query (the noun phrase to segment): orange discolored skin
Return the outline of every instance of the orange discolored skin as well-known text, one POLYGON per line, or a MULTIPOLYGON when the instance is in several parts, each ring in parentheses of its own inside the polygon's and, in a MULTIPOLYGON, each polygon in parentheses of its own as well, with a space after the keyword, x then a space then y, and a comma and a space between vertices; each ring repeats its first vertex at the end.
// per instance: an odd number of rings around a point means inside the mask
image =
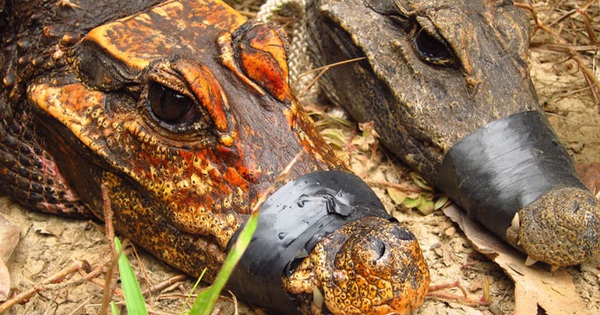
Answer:
POLYGON ((305 313, 320 313, 322 305, 314 302, 314 291, 318 289, 323 291, 324 302, 328 309, 335 314, 409 314, 423 302, 429 286, 429 274, 425 260, 413 259, 422 255, 420 247, 406 232, 397 225, 380 218, 371 218, 353 222, 328 235, 323 241, 318 243, 308 258, 303 261, 294 274, 284 280, 285 288, 300 297, 311 296, 311 301, 303 305, 305 313))
MULTIPOLYGON (((68 156, 63 169, 80 163, 81 155, 92 155, 102 160, 102 168, 93 171, 94 183, 81 183, 90 179, 73 176, 69 178, 72 187, 98 218, 102 216, 100 195, 79 190, 98 189, 102 182, 109 187, 115 215, 115 225, 121 232, 177 264, 179 268, 191 273, 202 271, 194 263, 197 255, 202 254, 202 261, 210 261, 219 266, 223 250, 252 207, 259 193, 272 184, 286 165, 300 152, 306 152, 293 169, 292 177, 316 170, 344 167, 318 135, 308 117, 301 111, 289 92, 283 102, 270 97, 269 85, 249 87, 238 78, 246 78, 246 73, 229 70, 221 65, 221 61, 236 58, 227 54, 235 51, 237 47, 219 47, 217 40, 222 34, 226 36, 246 22, 236 11, 218 2, 189 1, 185 2, 169 2, 143 13, 95 28, 68 52, 68 61, 74 73, 58 79, 41 78, 27 88, 29 100, 50 117, 42 117, 51 137, 75 137, 80 147, 68 156), (191 100, 192 122, 165 122, 151 109, 151 89, 158 89, 159 84, 191 100), (170 244, 164 240, 180 241, 172 233, 210 236, 208 245, 196 239, 188 245, 190 252, 181 251, 178 244, 170 244), (140 99, 128 97, 122 90, 137 91, 140 99), (143 189, 131 189, 132 182, 143 189), (219 253, 205 253, 207 248, 219 253), (144 221, 148 224, 130 224, 144 221), (156 224, 157 230, 148 229, 156 224), (150 222, 164 220, 159 224, 150 222)), ((275 32, 267 27, 256 24, 257 32, 275 32)), ((284 49, 284 40, 273 36, 274 44, 284 49)), ((222 45, 235 45, 234 41, 222 45)))
MULTIPOLYGON (((223 261, 229 240, 246 220, 259 195, 275 182, 281 171, 302 151, 289 176, 288 180, 318 170, 347 169, 318 134, 312 122, 299 106, 287 85, 286 42, 280 30, 270 26, 248 22, 238 13, 218 0, 167 1, 155 7, 140 3, 129 4, 123 10, 139 13, 119 19, 105 7, 96 8, 93 1, 77 3, 82 8, 66 8, 43 3, 41 8, 53 10, 45 21, 48 45, 37 54, 44 57, 15 77, 14 68, 19 69, 19 45, 5 47, 1 67, 5 80, 1 101, 2 127, 0 131, 0 189, 29 207, 48 212, 103 216, 102 186, 107 187, 114 214, 113 223, 119 233, 141 245, 161 259, 196 277, 207 267, 206 281, 212 281, 223 261), (98 11, 97 27, 88 27, 87 20, 63 25, 67 10, 86 10, 87 14, 73 13, 74 18, 98 11)), ((404 313, 421 304, 428 283, 428 273, 416 240, 410 239, 401 247, 388 249, 395 259, 381 279, 389 284, 379 290, 388 297, 382 302, 404 313), (407 291, 405 279, 418 279, 407 291), (400 269, 414 263, 420 268, 400 269)), ((328 268, 324 259, 370 255, 369 249, 358 246, 338 252, 328 245, 337 234, 323 238, 310 254, 311 262, 321 262, 313 272, 328 268)), ((316 278, 311 283, 314 290, 323 291, 328 308, 338 314, 347 313, 334 298, 324 279, 316 278)), ((377 221, 370 217, 341 232, 354 237, 374 228, 369 222, 376 222, 377 227, 398 226, 385 220, 377 221)), ((381 233, 376 236, 385 244, 398 244, 397 235, 381 233)), ((288 292, 302 295, 303 310, 310 310, 311 299, 302 293, 293 293, 291 281, 288 292)), ((24 30, 21 39, 39 35, 24 30)))

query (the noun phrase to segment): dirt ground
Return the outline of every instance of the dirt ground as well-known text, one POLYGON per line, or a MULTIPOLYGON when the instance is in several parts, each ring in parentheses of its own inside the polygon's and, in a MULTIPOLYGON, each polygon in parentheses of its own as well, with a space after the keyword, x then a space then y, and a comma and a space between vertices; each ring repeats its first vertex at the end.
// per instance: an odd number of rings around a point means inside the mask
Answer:
MULTIPOLYGON (((479 301, 483 298, 485 289, 489 288, 488 305, 473 305, 469 303, 429 298, 415 314, 512 314, 514 307, 514 284, 496 264, 474 250, 462 232, 440 210, 430 211, 445 203, 444 197, 436 194, 423 182, 379 147, 366 124, 363 132, 332 122, 327 115, 315 114, 323 134, 352 166, 355 172, 370 182, 388 209, 418 237, 431 271, 433 285, 461 282, 471 300, 479 301), (403 183, 415 189, 404 190, 391 183, 403 183)), ((598 65, 600 58, 599 47, 589 48, 591 37, 585 32, 585 16, 574 9, 582 7, 588 1, 533 1, 533 6, 545 25, 551 25, 556 37, 539 29, 533 38, 530 56, 531 73, 543 106, 557 132, 578 164, 587 165, 600 161, 600 101, 595 99, 579 65, 586 67, 596 78, 600 77, 598 65), (569 56, 569 52, 576 52, 580 63, 569 56), (561 42, 562 47, 543 44, 561 42), (577 48, 565 51, 564 47, 577 48)), ((103 233, 103 226, 97 222, 61 218, 23 210, 7 197, 0 198, 0 212, 19 228, 21 239, 7 265, 12 279, 13 294, 24 292, 43 283, 46 279, 72 265, 74 261, 87 261, 93 269, 102 268, 109 253, 108 243, 103 233)), ((6 314, 99 314, 102 298, 104 273, 90 281, 76 272, 63 277, 57 283, 46 285, 44 290, 34 295, 23 304, 14 306, 6 314)), ((181 273, 167 266, 140 250, 138 258, 129 255, 143 287, 160 287, 152 292, 147 301, 151 314, 180 314, 185 310, 186 298, 194 283, 191 279, 179 280, 181 273)), ((600 314, 600 260, 583 266, 567 268, 574 280, 578 294, 586 302, 588 314, 600 314)), ((236 302, 231 294, 225 293, 217 307, 221 314, 261 314, 262 310, 254 310, 242 302, 236 302)), ((588 12, 597 37, 600 32, 600 1, 591 1, 588 12)), ((321 104, 306 104, 311 108, 322 111, 321 104)), ((123 303, 118 291, 111 299, 123 303)), ((460 294, 458 288, 444 291, 451 294, 460 294)))

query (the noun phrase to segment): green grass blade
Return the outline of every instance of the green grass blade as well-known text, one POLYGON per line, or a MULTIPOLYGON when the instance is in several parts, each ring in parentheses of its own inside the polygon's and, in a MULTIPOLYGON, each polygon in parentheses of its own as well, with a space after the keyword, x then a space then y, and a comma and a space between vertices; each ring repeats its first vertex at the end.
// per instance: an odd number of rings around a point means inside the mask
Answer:
POLYGON ((200 276, 196 281, 191 289, 187 295, 185 300, 183 304, 182 303, 182 308, 181 310, 176 313, 178 314, 189 314, 189 310, 184 310, 188 304, 188 303, 196 291, 197 288, 200 284, 203 277, 206 272, 207 268, 204 268, 200 276))
POLYGON ((112 315, 120 315, 119 309, 118 308, 114 302, 115 301, 111 301, 110 305, 111 309, 112 315))
POLYGON ((217 277, 212 285, 207 289, 198 295, 188 315, 209 315, 212 311, 222 289, 225 285, 237 263, 250 242, 257 225, 259 211, 254 211, 240 234, 240 236, 231 249, 217 277))
POLYGON ((120 254, 118 261, 118 266, 122 283, 122 285, 125 297, 126 306, 128 314, 133 315, 147 315, 148 313, 146 309, 145 302, 133 270, 128 261, 126 256, 121 251, 121 242, 116 236, 114 240, 116 252, 120 254))

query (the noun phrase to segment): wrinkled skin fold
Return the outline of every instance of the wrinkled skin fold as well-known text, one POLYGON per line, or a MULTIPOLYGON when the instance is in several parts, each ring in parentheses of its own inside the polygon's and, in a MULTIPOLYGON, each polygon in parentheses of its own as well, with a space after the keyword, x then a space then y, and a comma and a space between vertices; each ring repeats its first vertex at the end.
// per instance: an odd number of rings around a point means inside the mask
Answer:
MULTIPOLYGON (((4 2, 0 12, 2 47, 0 66, 3 81, 0 100, 0 192, 10 195, 27 208, 57 214, 103 218, 102 186, 108 191, 114 215, 112 220, 117 232, 140 245, 164 261, 196 277, 206 268, 205 280, 212 281, 223 262, 230 239, 247 219, 260 194, 273 184, 278 188, 288 181, 316 171, 348 172, 347 168, 324 142, 290 91, 287 81, 286 41, 281 30, 272 26, 250 22, 222 2, 210 0, 154 1, 114 1, 109 3, 81 0, 74 6, 62 1, 36 1, 4 2), (282 170, 299 155, 287 178, 281 182, 276 181, 282 170)), ((397 223, 378 216, 368 216, 353 221, 319 238, 304 258, 313 265, 275 276, 281 289, 290 297, 287 307, 306 313, 350 314, 360 301, 360 312, 374 314, 391 311, 409 313, 423 302, 429 283, 429 274, 417 241, 397 223), (343 290, 331 291, 339 279, 337 275, 357 272, 354 267, 360 267, 363 278, 349 277, 343 290), (365 289, 376 290, 372 298, 357 301, 348 297, 364 296, 365 289), (385 252, 373 250, 371 242, 388 245, 385 252), (339 260, 343 258, 348 262, 337 266, 322 259, 339 260), (368 234, 370 240, 351 245, 368 234), (386 262, 383 267, 370 265, 374 261, 386 262)))
MULTIPOLYGON (((538 112, 543 116, 526 66, 526 51, 529 38, 528 17, 509 1, 467 1, 415 0, 396 1, 346 0, 316 0, 308 2, 309 36, 313 42, 309 49, 317 67, 359 57, 365 60, 330 68, 320 80, 325 94, 335 103, 346 108, 358 121, 373 121, 382 143, 405 162, 447 193, 468 213, 530 257, 530 261, 541 260, 553 266, 576 265, 600 254, 600 208, 593 196, 575 177, 573 163, 566 153, 558 156, 545 155, 543 148, 534 146, 540 141, 518 143, 523 146, 493 155, 483 154, 479 169, 460 169, 443 167, 449 155, 477 159, 478 147, 451 155, 455 146, 493 123, 511 116, 538 112), (495 167, 510 168, 517 172, 524 167, 528 168, 525 173, 535 174, 538 169, 553 169, 544 165, 553 159, 566 159, 564 182, 559 178, 542 191, 528 191, 537 181, 551 174, 511 180, 510 172, 495 167), (503 205, 488 200, 519 200, 509 213, 498 214, 503 205), (464 179, 492 187, 487 195, 478 194, 479 184, 469 185, 470 191, 461 186, 464 179), (497 178, 496 173, 504 173, 500 186, 487 179, 497 178), (533 153, 530 160, 521 158, 520 150, 533 153), (511 165, 496 163, 492 159, 515 162, 511 165), (501 198, 489 197, 497 195, 507 195, 501 198)), ((543 132, 546 141, 561 146, 554 131, 543 132)), ((493 137, 482 137, 484 147, 495 148, 493 137)), ((506 129, 499 132, 509 134, 515 129, 506 129)), ((536 138, 539 133, 534 132, 530 138, 536 138)), ((538 124, 548 124, 543 118, 538 124)))

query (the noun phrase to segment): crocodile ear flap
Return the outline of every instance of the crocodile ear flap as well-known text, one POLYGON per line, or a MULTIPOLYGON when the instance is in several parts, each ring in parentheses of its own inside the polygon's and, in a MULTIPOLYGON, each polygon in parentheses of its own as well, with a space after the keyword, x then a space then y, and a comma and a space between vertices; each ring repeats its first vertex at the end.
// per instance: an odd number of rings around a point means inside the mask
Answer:
POLYGON ((83 42, 70 52, 68 60, 72 67, 77 77, 88 86, 100 89, 106 91, 118 89, 123 86, 126 79, 122 77, 115 77, 114 74, 119 73, 112 70, 108 65, 112 63, 107 55, 103 54, 102 50, 93 48, 91 44, 85 41, 83 42))
POLYGON ((105 38, 102 27, 92 30, 83 40, 68 53, 68 61, 79 80, 80 80, 88 86, 104 91, 112 91, 117 90, 128 84, 135 81, 139 74, 140 70, 144 66, 131 65, 118 60, 119 56, 112 54, 107 49, 107 41, 105 38))
POLYGON ((246 83, 259 90, 263 90, 282 102, 289 103, 291 99, 291 94, 288 82, 287 47, 287 41, 286 36, 280 28, 275 25, 249 22, 243 25, 234 32, 230 38, 221 38, 222 60, 224 64, 232 70, 246 83))

